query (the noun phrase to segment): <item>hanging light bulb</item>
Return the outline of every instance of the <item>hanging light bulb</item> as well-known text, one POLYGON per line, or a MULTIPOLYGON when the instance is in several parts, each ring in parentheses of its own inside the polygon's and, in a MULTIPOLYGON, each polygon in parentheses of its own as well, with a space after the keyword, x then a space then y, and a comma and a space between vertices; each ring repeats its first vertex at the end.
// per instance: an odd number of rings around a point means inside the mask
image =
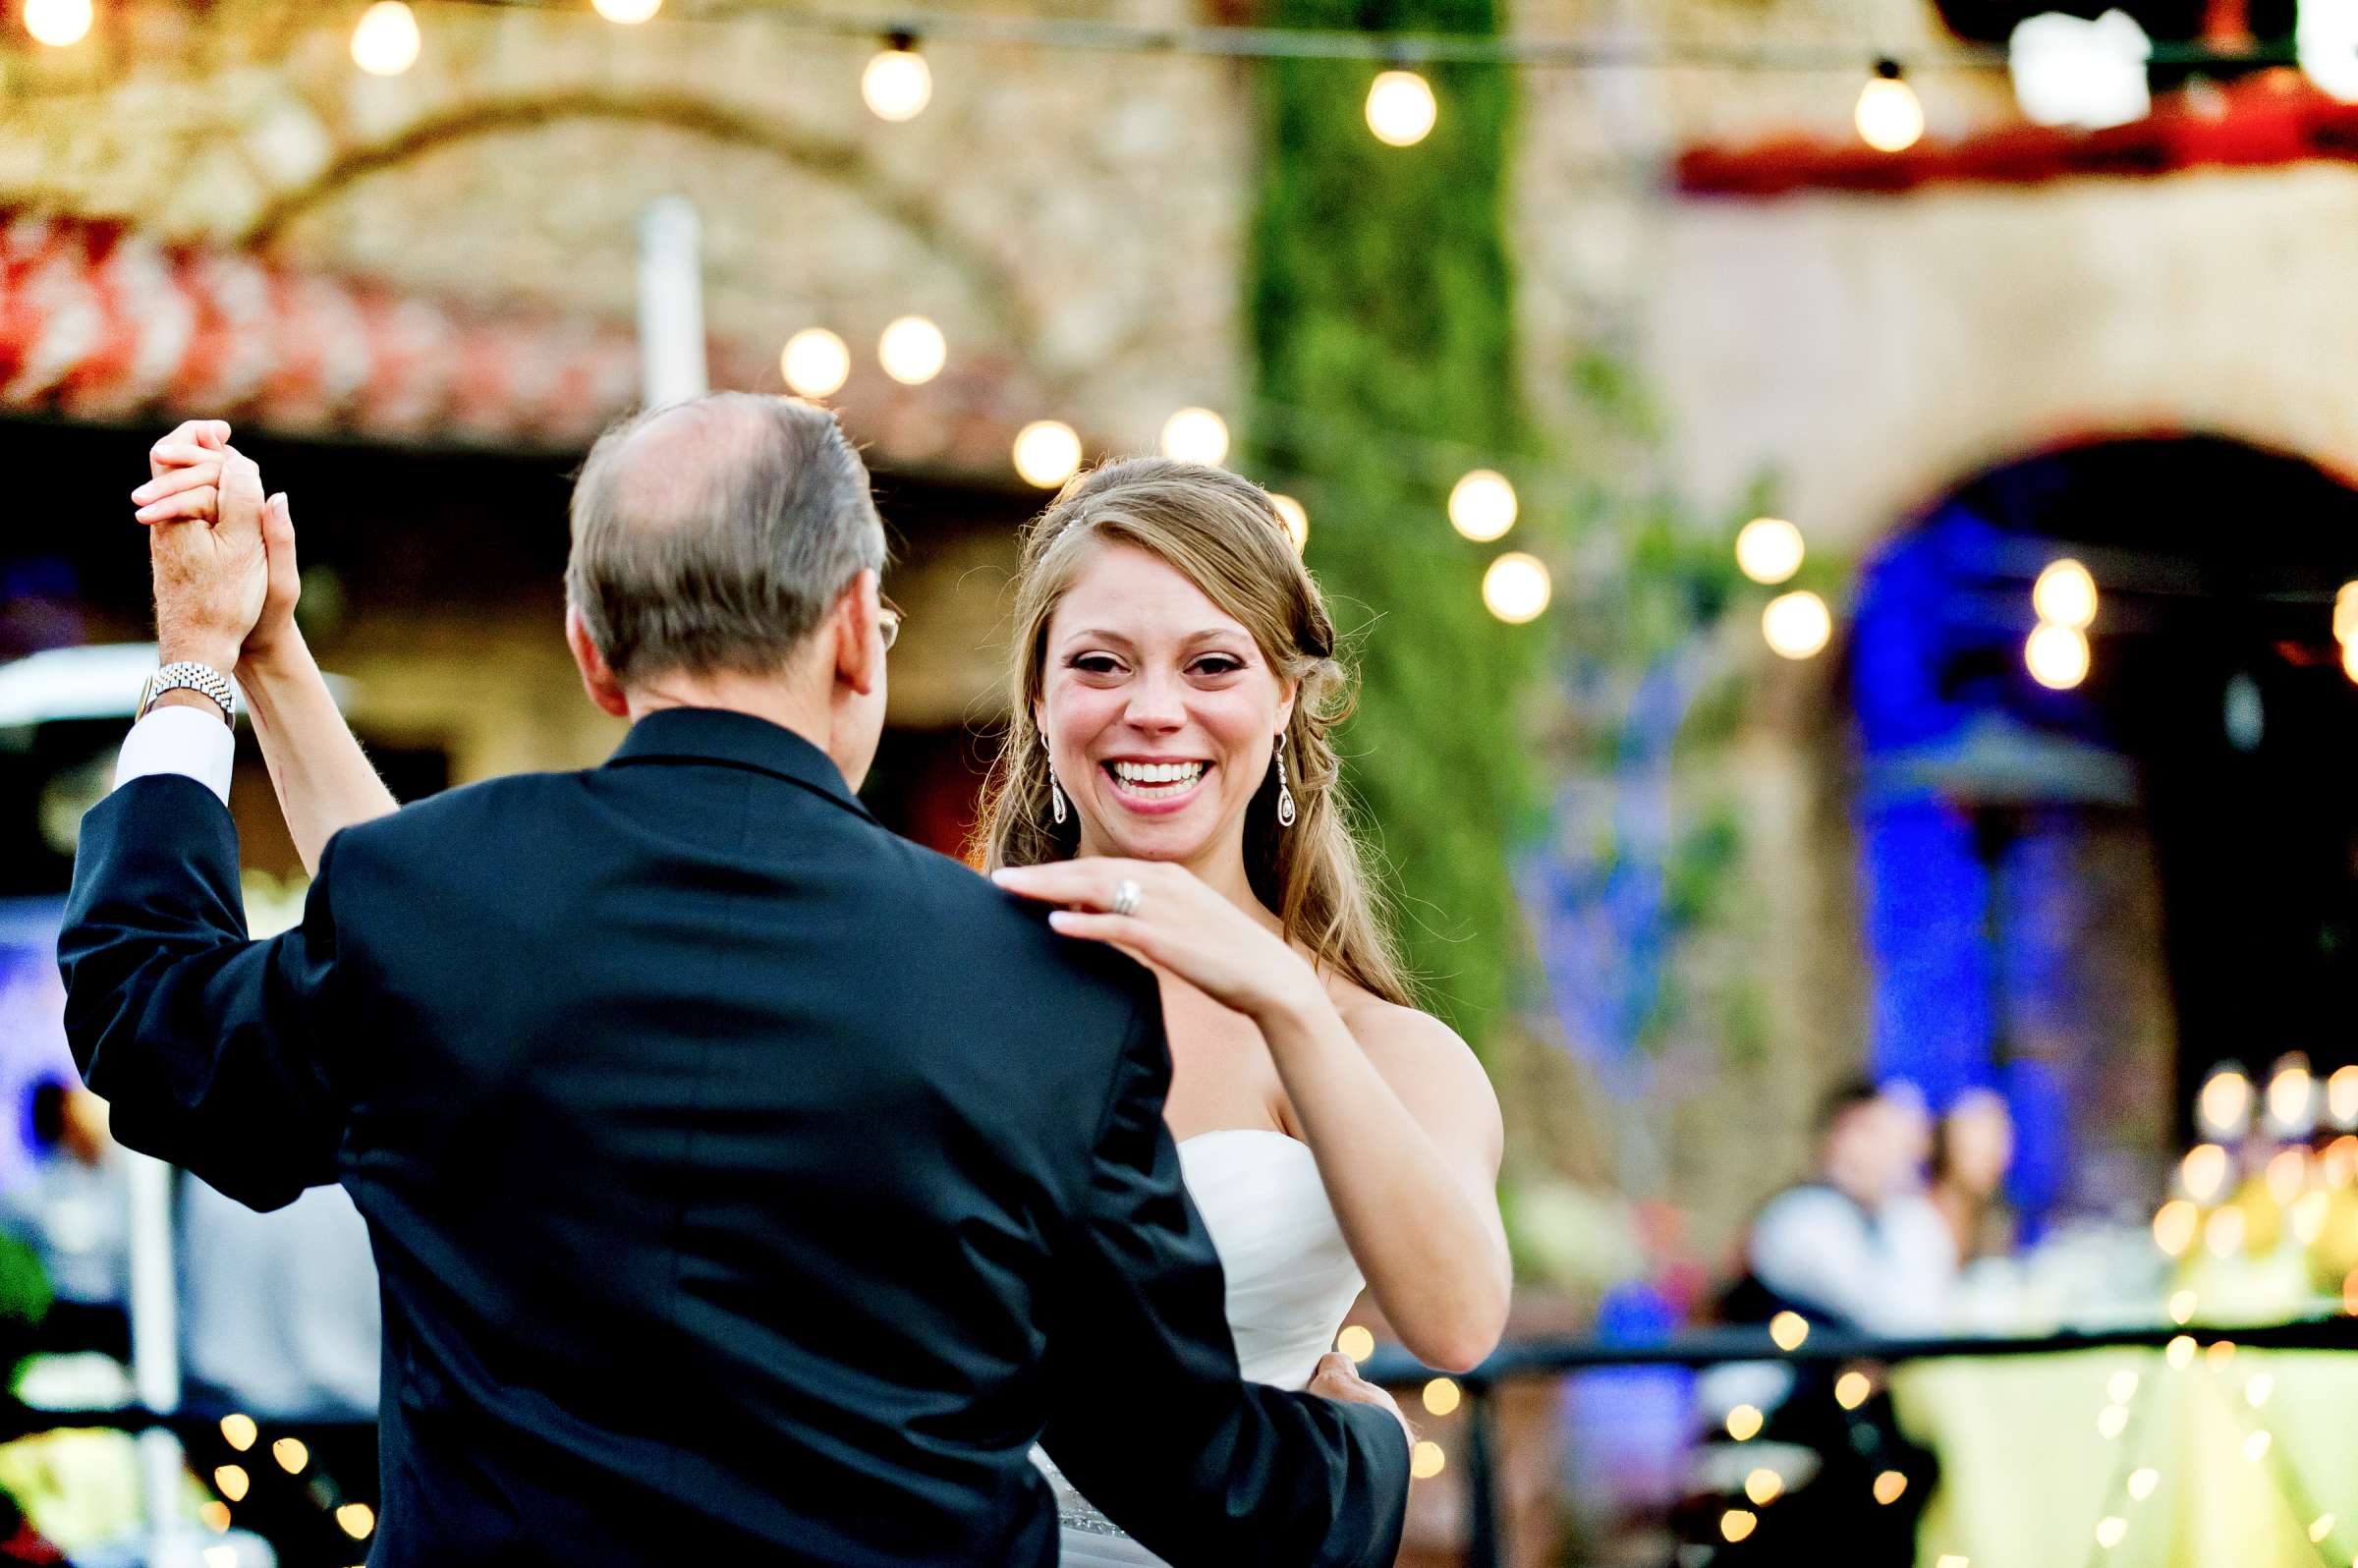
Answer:
POLYGON ((662 0, 592 0, 592 6, 599 16, 610 22, 622 25, 640 25, 651 19, 659 10, 662 0))
POLYGON ((1163 455, 1174 460, 1216 467, 1224 461, 1230 446, 1229 430, 1220 416, 1207 409, 1190 407, 1174 412, 1162 428, 1159 445, 1163 455))
POLYGON ((1551 597, 1551 582, 1546 566, 1538 558, 1522 552, 1506 552, 1495 559, 1486 573, 1482 588, 1485 605, 1495 618, 1511 626, 1529 623, 1544 613, 1551 597))
POLYGON ((2358 581, 2344 583, 2336 591, 2332 617, 2332 632, 2337 641, 2347 643, 2358 640, 2358 581))
POLYGON ((2035 680, 2051 690, 2069 690, 2081 684, 2088 675, 2091 664, 2091 651, 2085 635, 2077 628, 2043 622, 2026 641, 2024 655, 2026 666, 2035 680))
POLYGON ((2348 678, 2354 682, 2358 682, 2358 637, 2344 641, 2341 644, 2342 656, 2342 665, 2348 678))
POLYGON ((1825 648, 1830 641, 1832 626, 1830 612, 1822 596, 1805 589, 1779 595, 1763 608, 1763 634, 1771 650, 1788 660, 1810 659, 1825 648))
POLYGON ((1511 530, 1519 515, 1519 501, 1511 482, 1494 471, 1480 469, 1465 474, 1454 485, 1448 500, 1448 514, 1453 527, 1465 537, 1476 542, 1494 541, 1511 530))
POLYGON ((1285 527, 1297 555, 1305 552, 1309 531, 1309 522, 1306 510, 1300 501, 1288 494, 1272 493, 1270 499, 1273 507, 1285 527))
POLYGON ((1752 581, 1768 587, 1788 582, 1799 570, 1807 549, 1801 532, 1790 521, 1763 516, 1746 524, 1736 536, 1735 553, 1740 570, 1752 581))
POLYGON ((412 8, 402 0, 376 0, 363 15, 352 35, 350 47, 353 60, 362 71, 380 77, 399 76, 412 68, 420 56, 421 44, 421 30, 412 8))
POLYGON ((1420 74, 1402 68, 1380 72, 1372 83, 1364 110, 1369 128, 1378 140, 1395 147, 1407 147, 1422 141, 1432 131, 1437 119, 1437 102, 1430 84, 1420 74))
POLYGON ((887 374, 906 385, 924 384, 938 375, 946 362, 946 342, 939 328, 926 317, 911 315, 897 319, 885 328, 879 339, 878 358, 887 374))
POLYGON ((1927 128, 1922 106, 1895 60, 1879 60, 1874 73, 1860 93, 1854 116, 1859 135, 1870 147, 1888 153, 1902 152, 1919 141, 1927 128))
POLYGON ((889 123, 902 123, 914 119, 927 107, 933 87, 928 63, 917 52, 915 36, 904 31, 888 35, 883 49, 870 59, 862 75, 862 95, 867 107, 877 117, 889 123))
POLYGON ((810 327, 796 333, 788 340, 781 354, 781 371, 788 388, 806 398, 824 398, 839 390, 847 381, 852 364, 848 347, 839 335, 823 327, 810 327))
POLYGON ((1081 441, 1072 427, 1058 420, 1039 420, 1027 424, 1019 431, 1013 444, 1013 460, 1019 476, 1035 486, 1050 489, 1061 485, 1077 472, 1084 456, 1081 441))
POLYGON ((25 0, 23 20, 28 33, 37 41, 47 46, 62 48, 79 43, 90 31, 94 18, 92 0, 25 0))
POLYGON ((2091 625, 2099 608, 2099 590, 2088 569, 2076 559, 2062 558, 2051 563, 2039 574, 2033 588, 2033 605, 2041 621, 2083 631, 2091 625))

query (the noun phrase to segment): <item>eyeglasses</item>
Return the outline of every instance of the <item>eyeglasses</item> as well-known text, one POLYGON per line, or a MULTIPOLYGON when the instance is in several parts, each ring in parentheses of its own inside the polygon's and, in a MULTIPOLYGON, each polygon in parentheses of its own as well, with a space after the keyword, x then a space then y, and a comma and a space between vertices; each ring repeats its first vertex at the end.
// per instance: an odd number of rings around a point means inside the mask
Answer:
POLYGON ((883 648, 888 651, 896 644, 906 614, 889 596, 878 592, 879 607, 878 630, 883 648))

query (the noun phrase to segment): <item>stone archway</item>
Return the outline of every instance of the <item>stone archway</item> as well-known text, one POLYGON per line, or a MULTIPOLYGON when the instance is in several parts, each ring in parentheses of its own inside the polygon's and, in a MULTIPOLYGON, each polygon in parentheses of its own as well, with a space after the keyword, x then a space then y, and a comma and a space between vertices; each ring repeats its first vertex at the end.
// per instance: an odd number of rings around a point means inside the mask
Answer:
POLYGON ((1855 808, 1873 996, 1872 1056, 1881 1072, 1921 1081, 1936 1099, 1985 1082, 2008 1090, 2025 1133, 2018 1193, 2033 1208, 2136 1204, 2151 1190, 2154 1164, 2184 1122, 2183 1092, 2213 1059, 2246 1059, 2260 1071, 2281 1050, 2333 1051, 2358 911, 2349 876, 2358 825, 2328 765, 2358 710, 2330 635, 2333 590, 2358 568, 2358 487, 2301 457, 2219 436, 2147 435, 2056 443, 1995 463, 1943 489, 1872 552, 1859 575, 1845 687, 1864 760, 1855 808), (2033 580, 2063 554, 2084 561, 2101 588, 2091 675, 2075 688, 2045 690, 2023 668, 2033 580))
POLYGON ((669 129, 723 147, 753 151, 796 172, 840 188, 943 259, 964 281, 994 331, 994 342, 1004 352, 1018 355, 1039 329, 999 263, 956 234, 942 212, 920 192, 900 185, 856 143, 694 92, 666 89, 617 90, 586 86, 543 92, 501 95, 437 106, 386 133, 339 146, 332 160, 308 178, 269 193, 232 236, 237 244, 256 249, 271 248, 301 217, 370 178, 476 139, 588 122, 669 129))

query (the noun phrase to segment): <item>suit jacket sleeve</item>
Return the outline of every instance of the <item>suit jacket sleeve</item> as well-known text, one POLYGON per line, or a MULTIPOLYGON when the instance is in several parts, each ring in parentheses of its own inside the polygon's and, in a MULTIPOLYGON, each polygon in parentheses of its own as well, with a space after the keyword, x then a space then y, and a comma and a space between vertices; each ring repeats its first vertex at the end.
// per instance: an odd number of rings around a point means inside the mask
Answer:
POLYGON ((1177 1151, 1162 1118, 1169 1070, 1158 1002, 1150 996, 1137 1011, 1098 1145, 1080 1230, 1059 1269, 1064 1288, 1048 1350, 1050 1412, 1042 1445, 1084 1495, 1159 1555, 1178 1565, 1382 1568, 1397 1556, 1408 1484, 1408 1445, 1397 1421, 1381 1410, 1241 1381, 1225 1312, 1224 1283, 1216 1254, 1182 1183, 1177 1151))
POLYGON ((249 941, 243 910, 236 832, 228 812, 203 785, 183 776, 157 775, 130 780, 84 815, 59 951, 67 990, 66 1029, 75 1059, 90 1089, 110 1101, 111 1130, 119 1143, 190 1169, 225 1195, 260 1210, 283 1206, 309 1187, 334 1182, 345 1117, 315 1047, 334 1036, 335 929, 328 890, 335 843, 323 857, 300 927, 266 941, 249 941))

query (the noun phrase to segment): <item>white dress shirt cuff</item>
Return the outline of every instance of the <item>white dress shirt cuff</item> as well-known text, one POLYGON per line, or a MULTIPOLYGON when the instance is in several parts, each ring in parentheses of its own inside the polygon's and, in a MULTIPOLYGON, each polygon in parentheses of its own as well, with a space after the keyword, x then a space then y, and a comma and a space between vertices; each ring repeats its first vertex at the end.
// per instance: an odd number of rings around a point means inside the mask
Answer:
POLYGON ((217 715, 189 706, 173 705, 154 708, 132 728, 122 748, 114 780, 117 788, 135 777, 178 773, 203 783, 226 807, 229 797, 235 755, 234 733, 217 715))

